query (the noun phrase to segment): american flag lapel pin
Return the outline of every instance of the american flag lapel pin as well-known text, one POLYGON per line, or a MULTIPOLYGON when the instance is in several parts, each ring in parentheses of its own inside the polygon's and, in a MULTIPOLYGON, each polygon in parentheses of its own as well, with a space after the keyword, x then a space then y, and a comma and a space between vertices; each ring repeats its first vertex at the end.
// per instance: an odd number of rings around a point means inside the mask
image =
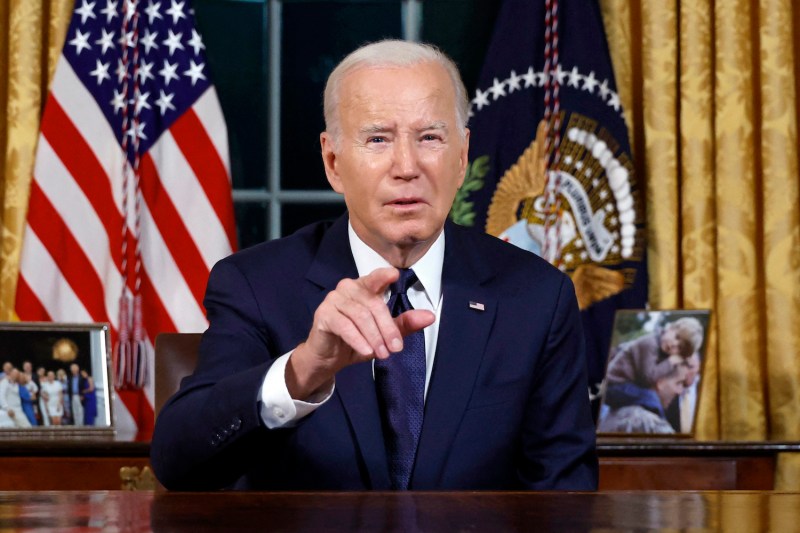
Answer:
POLYGON ((483 303, 474 301, 470 301, 468 306, 472 309, 480 311, 484 311, 485 310, 485 306, 483 303))

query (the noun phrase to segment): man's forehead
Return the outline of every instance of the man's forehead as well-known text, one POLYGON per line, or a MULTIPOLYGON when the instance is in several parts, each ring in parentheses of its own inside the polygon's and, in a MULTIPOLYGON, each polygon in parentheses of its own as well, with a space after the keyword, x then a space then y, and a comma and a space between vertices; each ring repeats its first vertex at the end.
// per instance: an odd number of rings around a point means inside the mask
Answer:
POLYGON ((406 97, 412 100, 422 100, 430 98, 455 97, 455 90, 445 68, 434 61, 405 66, 363 66, 357 67, 345 74, 340 86, 340 106, 357 106, 372 105, 382 102, 394 102, 406 97))
MULTIPOLYGON (((343 93, 339 103, 340 116, 353 127, 359 130, 387 130, 402 127, 418 130, 434 128, 439 129, 448 129, 454 127, 456 122, 454 98, 446 92, 448 87, 425 81, 417 85, 409 84, 399 88, 386 80, 380 80, 385 85, 370 84, 369 80, 362 78, 362 83, 352 83, 349 90, 343 93)), ((401 78, 397 83, 404 83, 401 78)))

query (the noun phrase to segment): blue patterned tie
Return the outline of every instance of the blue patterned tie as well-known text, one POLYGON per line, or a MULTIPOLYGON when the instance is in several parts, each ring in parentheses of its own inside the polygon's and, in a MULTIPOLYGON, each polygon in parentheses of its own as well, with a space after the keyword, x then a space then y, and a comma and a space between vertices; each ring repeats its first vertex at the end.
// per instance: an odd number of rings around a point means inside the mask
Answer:
MULTIPOLYGON (((425 341, 423 331, 419 330, 405 337, 403 351, 392 354, 387 360, 375 360, 375 377, 392 488, 398 490, 408 489, 423 420, 424 390, 426 367, 425 341)), ((391 285, 391 294, 388 304, 392 316, 397 316, 405 311, 413 309, 405 292, 417 281, 416 273, 409 269, 401 269, 398 281, 391 285)))

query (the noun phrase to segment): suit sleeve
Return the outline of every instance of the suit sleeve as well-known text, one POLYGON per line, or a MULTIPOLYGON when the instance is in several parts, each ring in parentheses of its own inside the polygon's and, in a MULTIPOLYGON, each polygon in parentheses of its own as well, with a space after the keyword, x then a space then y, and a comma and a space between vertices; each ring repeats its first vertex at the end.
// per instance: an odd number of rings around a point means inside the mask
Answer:
POLYGON ((595 431, 588 392, 588 382, 584 348, 584 337, 573 286, 569 279, 564 275, 543 354, 536 367, 523 432, 523 461, 518 473, 525 487, 534 490, 596 490, 598 483, 598 468, 595 431))
POLYGON ((178 392, 172 397, 158 414, 151 447, 151 462, 157 478, 166 488, 182 490, 205 490, 227 487, 247 472, 254 458, 268 453, 268 431, 263 427, 258 409, 259 392, 266 373, 277 355, 268 351, 269 340, 253 290, 246 278, 232 262, 224 261, 215 265, 210 275, 204 303, 206 307, 210 324, 201 341, 198 364, 194 374, 184 379, 178 392))

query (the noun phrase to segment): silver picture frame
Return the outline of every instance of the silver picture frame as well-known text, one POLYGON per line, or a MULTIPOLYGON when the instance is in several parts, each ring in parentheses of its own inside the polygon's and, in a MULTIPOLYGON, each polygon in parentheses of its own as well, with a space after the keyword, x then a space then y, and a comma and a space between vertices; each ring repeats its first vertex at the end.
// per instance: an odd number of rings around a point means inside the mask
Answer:
POLYGON ((79 324, 40 322, 0 322, 0 419, 0 440, 113 440, 115 435, 113 406, 114 391, 111 368, 110 345, 110 326, 106 323, 79 324))

